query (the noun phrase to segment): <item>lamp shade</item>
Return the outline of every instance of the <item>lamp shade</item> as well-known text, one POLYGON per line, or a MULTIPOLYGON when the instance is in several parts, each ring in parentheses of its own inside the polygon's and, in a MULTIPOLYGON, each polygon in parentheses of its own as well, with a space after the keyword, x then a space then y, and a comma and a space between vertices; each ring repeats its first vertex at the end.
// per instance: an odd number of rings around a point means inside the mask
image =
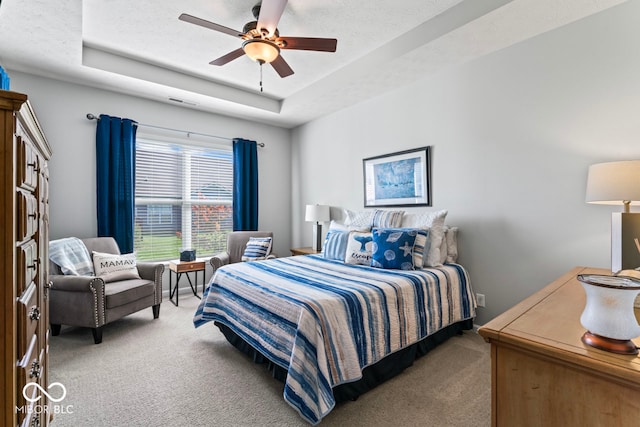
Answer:
POLYGON ((623 161, 594 164, 589 167, 586 194, 586 202, 595 204, 616 205, 636 205, 640 204, 640 160, 631 160, 629 161, 623 161))
POLYGON ((319 205, 306 205, 305 217, 305 221, 314 222, 325 222, 330 220, 330 207, 327 205, 319 205))

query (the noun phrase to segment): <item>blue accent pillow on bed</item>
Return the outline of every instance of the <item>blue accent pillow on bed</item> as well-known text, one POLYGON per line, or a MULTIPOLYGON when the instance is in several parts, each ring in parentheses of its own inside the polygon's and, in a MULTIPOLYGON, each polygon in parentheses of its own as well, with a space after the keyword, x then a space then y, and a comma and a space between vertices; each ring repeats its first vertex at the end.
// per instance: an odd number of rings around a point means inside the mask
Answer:
POLYGON ((413 270, 415 265, 418 260, 422 260, 422 257, 414 258, 417 254, 415 249, 416 245, 416 240, 420 234, 418 249, 423 248, 426 241, 426 232, 415 229, 389 228, 375 228, 372 233, 373 241, 371 267, 390 269, 413 270))
POLYGON ((346 253, 349 236, 349 231, 335 230, 328 230, 323 247, 323 255, 325 259, 339 260, 344 262, 346 253))

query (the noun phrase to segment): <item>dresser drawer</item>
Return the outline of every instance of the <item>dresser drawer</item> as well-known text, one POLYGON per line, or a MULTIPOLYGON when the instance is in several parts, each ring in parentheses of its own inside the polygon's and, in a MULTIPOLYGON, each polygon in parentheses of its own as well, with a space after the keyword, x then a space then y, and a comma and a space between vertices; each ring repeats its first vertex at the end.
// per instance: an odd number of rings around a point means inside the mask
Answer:
POLYGON ((49 198, 49 172, 47 162, 42 157, 38 156, 39 172, 40 170, 39 177, 40 181, 38 187, 39 200, 44 203, 48 204, 49 198))
POLYGON ((18 310, 18 356, 24 355, 27 351, 31 338, 36 332, 42 314, 38 289, 35 283, 31 283, 19 298, 17 306, 18 310))
POLYGON ((17 186, 31 191, 35 190, 38 183, 38 165, 36 152, 34 150, 32 145, 20 135, 16 136, 18 141, 17 150, 18 155, 16 169, 17 167, 17 186))
POLYGON ((17 204, 19 211, 25 213, 19 217, 17 223, 17 241, 23 241, 29 239, 36 233, 38 225, 38 211, 39 207, 37 199, 35 198, 33 194, 21 190, 17 190, 17 204))
POLYGON ((18 357, 17 370, 17 379, 18 391, 20 391, 20 395, 19 397, 22 405, 28 404, 22 392, 26 384, 30 382, 38 382, 43 373, 41 360, 44 355, 44 351, 40 347, 37 334, 34 334, 30 337, 29 344, 25 353, 18 357))
POLYGON ((42 412, 41 416, 47 416, 43 409, 47 403, 46 395, 44 397, 41 388, 46 390, 47 386, 44 383, 44 369, 43 362, 45 358, 44 350, 39 349, 38 339, 36 335, 33 335, 28 350, 23 359, 19 361, 17 368, 17 406, 24 409, 22 410, 24 418, 18 423, 21 425, 30 425, 30 418, 38 412, 42 412), (33 408, 33 404, 39 405, 39 411, 35 411, 30 414, 28 408, 33 408), (25 398, 25 394, 31 400, 39 399, 35 402, 31 402, 25 398), (29 383, 36 383, 38 386, 32 384, 25 388, 29 383))
POLYGON ((29 284, 33 281, 38 271, 38 252, 37 243, 33 240, 29 240, 29 241, 19 246, 17 249, 17 289, 18 294, 22 294, 29 284))

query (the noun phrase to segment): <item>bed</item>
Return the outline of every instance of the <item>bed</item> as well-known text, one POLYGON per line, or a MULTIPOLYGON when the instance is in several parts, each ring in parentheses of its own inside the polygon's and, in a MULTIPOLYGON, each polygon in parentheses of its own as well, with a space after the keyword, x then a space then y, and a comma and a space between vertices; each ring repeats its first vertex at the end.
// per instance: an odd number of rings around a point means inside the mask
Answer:
POLYGON ((316 425, 331 411, 337 402, 355 397, 405 369, 418 357, 440 342, 464 329, 470 329, 475 315, 476 303, 467 272, 460 264, 445 264, 439 267, 410 270, 385 269, 344 263, 317 254, 227 265, 217 270, 206 290, 193 318, 196 328, 213 320, 233 345, 254 356, 255 361, 266 361, 273 367, 274 375, 284 381, 284 399, 309 423, 316 425))

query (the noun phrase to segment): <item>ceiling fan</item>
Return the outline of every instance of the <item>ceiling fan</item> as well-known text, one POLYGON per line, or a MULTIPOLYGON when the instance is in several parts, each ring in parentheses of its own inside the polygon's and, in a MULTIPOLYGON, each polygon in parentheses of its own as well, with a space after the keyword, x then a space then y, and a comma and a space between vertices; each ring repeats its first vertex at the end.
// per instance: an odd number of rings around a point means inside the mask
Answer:
POLYGON ((280 54, 280 49, 302 50, 332 52, 336 52, 337 39, 324 38, 290 37, 280 36, 277 26, 288 0, 263 0, 255 5, 252 9, 252 13, 257 21, 250 21, 244 25, 243 31, 239 31, 184 13, 179 16, 180 20, 194 24, 230 35, 243 40, 241 47, 222 56, 210 62, 211 65, 222 66, 245 54, 262 65, 269 62, 282 79, 295 73, 280 54))

